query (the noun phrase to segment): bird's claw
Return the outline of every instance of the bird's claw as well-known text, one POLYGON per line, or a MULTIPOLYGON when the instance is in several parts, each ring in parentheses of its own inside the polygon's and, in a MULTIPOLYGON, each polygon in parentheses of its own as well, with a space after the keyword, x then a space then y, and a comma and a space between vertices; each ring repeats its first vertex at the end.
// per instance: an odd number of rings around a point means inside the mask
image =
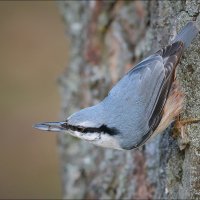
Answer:
POLYGON ((181 136, 178 139, 178 143, 180 150, 181 150, 185 149, 187 145, 188 145, 190 141, 188 135, 186 133, 185 129, 187 125, 192 125, 190 124, 198 123, 200 122, 200 118, 195 118, 181 119, 180 121, 180 117, 179 119, 177 119, 174 125, 173 134, 174 138, 175 137, 181 136))

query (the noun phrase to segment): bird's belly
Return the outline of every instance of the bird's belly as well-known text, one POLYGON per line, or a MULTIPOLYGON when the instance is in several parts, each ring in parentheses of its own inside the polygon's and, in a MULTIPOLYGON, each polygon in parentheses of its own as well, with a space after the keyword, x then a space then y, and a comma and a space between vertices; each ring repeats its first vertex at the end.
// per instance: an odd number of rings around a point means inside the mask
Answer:
POLYGON ((154 132, 156 133, 154 134, 160 133, 167 128, 170 124, 175 118, 177 116, 178 116, 182 108, 183 104, 184 97, 183 92, 182 94, 179 84, 176 82, 178 81, 174 81, 168 98, 167 99, 166 103, 164 107, 163 114, 161 121, 158 126, 154 132))

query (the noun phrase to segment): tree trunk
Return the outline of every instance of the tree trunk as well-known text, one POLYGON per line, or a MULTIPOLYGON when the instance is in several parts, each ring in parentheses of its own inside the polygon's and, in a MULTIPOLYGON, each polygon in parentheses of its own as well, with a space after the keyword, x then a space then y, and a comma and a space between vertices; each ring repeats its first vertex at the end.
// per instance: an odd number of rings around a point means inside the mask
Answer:
MULTIPOLYGON (((64 74, 59 78, 59 82, 62 99, 62 114, 63 118, 82 108, 94 105, 104 98, 113 85, 135 64, 149 54, 168 44, 170 37, 188 21, 195 20, 200 23, 199 8, 200 4, 198 0, 174 1, 97 1, 60 1, 59 5, 70 40, 70 54, 68 66, 64 74)), ((200 127, 197 123, 186 127, 186 136, 182 139, 172 137, 171 128, 167 129, 163 134, 159 135, 138 150, 123 151, 104 149, 66 135, 59 136, 59 146, 62 164, 63 192, 64 198, 79 199, 131 199, 135 198, 150 199, 184 199, 200 198, 200 127)), ((185 94, 185 103, 181 117, 200 117, 200 81, 199 36, 185 52, 178 69, 178 78, 185 94)))

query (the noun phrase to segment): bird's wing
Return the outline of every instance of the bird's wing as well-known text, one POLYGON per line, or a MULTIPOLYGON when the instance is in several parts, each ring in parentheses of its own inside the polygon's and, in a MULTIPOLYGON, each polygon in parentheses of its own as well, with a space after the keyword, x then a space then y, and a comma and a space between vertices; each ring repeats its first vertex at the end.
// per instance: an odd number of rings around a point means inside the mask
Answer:
MULTIPOLYGON (((163 109, 171 87, 173 81, 175 76, 175 69, 177 65, 183 50, 183 46, 182 42, 177 42, 167 46, 141 62, 128 72, 116 85, 110 92, 107 99, 110 103, 110 110, 116 113, 116 109, 118 109, 121 115, 127 115, 119 119, 130 120, 130 123, 126 121, 122 122, 122 123, 131 125, 137 128, 137 130, 133 130, 135 135, 138 135, 138 139, 142 137, 141 141, 137 142, 138 147, 149 138, 158 125, 162 117, 163 109)), ((124 127, 125 130, 127 127, 124 127)))
POLYGON ((178 41, 162 49, 156 53, 162 57, 164 70, 165 75, 163 81, 161 85, 159 94, 157 96, 157 100, 154 105, 151 113, 151 117, 149 119, 149 126, 152 132, 153 131, 157 128, 157 127, 162 117, 163 111, 164 106, 168 97, 169 91, 170 93, 171 86, 175 78, 175 73, 176 67, 179 61, 183 51, 183 43, 179 41, 178 41))

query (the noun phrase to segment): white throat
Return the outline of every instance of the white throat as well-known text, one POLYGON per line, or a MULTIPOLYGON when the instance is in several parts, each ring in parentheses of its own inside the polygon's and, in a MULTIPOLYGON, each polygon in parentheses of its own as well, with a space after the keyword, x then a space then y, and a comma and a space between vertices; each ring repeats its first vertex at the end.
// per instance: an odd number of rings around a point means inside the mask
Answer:
POLYGON ((85 140, 95 145, 107 148, 117 149, 119 150, 123 150, 120 146, 117 140, 113 137, 108 135, 109 134, 93 132, 91 133, 81 133, 77 131, 73 131, 69 130, 66 132, 68 133, 73 136, 74 136, 83 140, 85 140))

